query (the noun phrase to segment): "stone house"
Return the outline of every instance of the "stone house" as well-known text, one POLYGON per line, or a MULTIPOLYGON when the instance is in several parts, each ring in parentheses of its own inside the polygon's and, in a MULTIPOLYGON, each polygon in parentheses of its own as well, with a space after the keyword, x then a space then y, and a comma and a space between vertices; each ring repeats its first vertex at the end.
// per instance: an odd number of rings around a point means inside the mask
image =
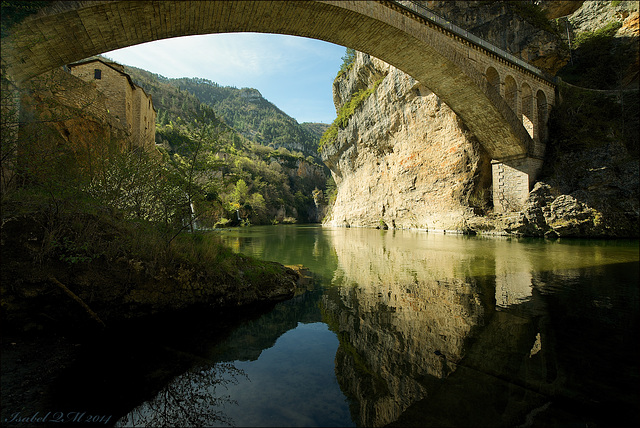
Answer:
POLYGON ((134 147, 141 147, 151 153, 155 153, 155 131, 156 111, 153 105, 152 97, 145 92, 141 87, 133 83, 132 78, 123 70, 125 66, 99 58, 92 58, 68 65, 68 69, 71 74, 91 84, 106 96, 108 112, 121 122, 125 130, 130 133, 134 147))

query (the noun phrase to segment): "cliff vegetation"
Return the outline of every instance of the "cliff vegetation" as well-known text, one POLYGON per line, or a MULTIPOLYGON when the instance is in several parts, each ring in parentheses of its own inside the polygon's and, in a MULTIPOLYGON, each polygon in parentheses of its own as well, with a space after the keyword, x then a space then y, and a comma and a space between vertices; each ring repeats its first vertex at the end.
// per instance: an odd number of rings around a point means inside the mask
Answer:
POLYGON ((348 102, 341 106, 337 113, 337 117, 325 132, 320 140, 317 151, 321 153, 326 145, 335 143, 339 129, 345 129, 350 119, 358 108, 362 105, 364 101, 372 95, 382 81, 382 79, 380 79, 370 87, 359 91, 354 94, 348 102))

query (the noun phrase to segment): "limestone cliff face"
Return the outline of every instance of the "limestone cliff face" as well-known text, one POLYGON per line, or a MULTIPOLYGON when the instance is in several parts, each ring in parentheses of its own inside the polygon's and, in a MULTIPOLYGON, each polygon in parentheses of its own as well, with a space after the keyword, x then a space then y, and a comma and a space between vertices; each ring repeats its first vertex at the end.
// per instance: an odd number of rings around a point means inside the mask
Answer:
POLYGON ((558 18, 563 17, 572 13, 576 10, 580 8, 584 2, 583 0, 545 0, 540 2, 541 9, 543 10, 545 14, 548 19, 554 19, 558 18))
POLYGON ((635 33, 636 38, 638 34, 637 25, 634 32, 632 23, 635 17, 636 21, 639 8, 638 2, 634 1, 622 1, 614 2, 603 0, 597 0, 595 1, 586 1, 568 17, 571 24, 572 31, 576 33, 588 31, 594 31, 604 26, 604 24, 613 21, 618 21, 623 22, 624 29, 619 30, 620 36, 628 32, 635 33))
POLYGON ((356 110, 345 129, 340 130, 336 142, 325 148, 322 158, 332 171, 338 190, 336 202, 330 214, 325 220, 327 225, 440 229, 461 229, 466 218, 473 216, 473 210, 469 206, 469 199, 489 186, 490 160, 453 111, 428 89, 406 74, 384 62, 359 52, 353 67, 334 83, 334 99, 337 109, 350 100, 353 94, 380 81, 376 89, 356 110))
MULTIPOLYGON (((610 108, 581 117, 578 97, 561 93, 559 100, 565 99, 564 105, 557 105, 552 109, 546 158, 540 178, 552 187, 544 187, 545 197, 540 197, 540 187, 533 193, 524 211, 500 216, 491 214, 491 194, 490 159, 453 111, 428 89, 401 71, 375 58, 359 52, 352 67, 334 81, 333 94, 337 112, 361 91, 376 88, 356 109, 343 128, 339 129, 334 143, 325 145, 323 158, 338 185, 335 203, 324 221, 325 225, 455 230, 539 236, 630 237, 638 235, 638 196, 637 119, 622 121, 623 130, 611 117, 607 123, 603 116, 610 108)), ((543 30, 512 16, 515 12, 504 5, 482 2, 429 2, 428 6, 462 26, 551 72, 565 64, 568 56, 558 32, 543 30), (511 35, 511 23, 520 22, 514 28, 527 29, 518 35, 511 35), (526 56, 535 50, 538 56, 526 56)), ((627 39, 637 40, 637 7, 627 10, 625 5, 613 7, 602 2, 572 2, 562 13, 572 13, 567 19, 576 27, 588 29, 604 9, 614 19, 625 19, 619 33, 625 32, 627 39)), ((625 96, 624 113, 638 107, 625 96)), ((612 108, 620 109, 621 98, 612 104, 612 108)), ((607 20, 599 20, 600 27, 607 25, 607 20)), ((596 104, 609 101, 598 98, 596 104)))

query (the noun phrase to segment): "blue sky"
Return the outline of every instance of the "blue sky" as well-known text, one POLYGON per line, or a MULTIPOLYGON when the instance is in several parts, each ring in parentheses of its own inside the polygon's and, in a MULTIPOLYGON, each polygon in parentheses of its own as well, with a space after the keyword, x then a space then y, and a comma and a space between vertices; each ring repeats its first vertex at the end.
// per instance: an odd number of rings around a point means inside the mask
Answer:
POLYGON ((264 97, 299 122, 316 122, 331 123, 336 117, 332 96, 332 84, 341 64, 345 47, 317 40, 291 36, 255 33, 227 33, 175 38, 146 43, 105 53, 106 57, 123 64, 138 67, 170 78, 189 77, 206 78, 223 86, 248 87, 258 89, 264 97))

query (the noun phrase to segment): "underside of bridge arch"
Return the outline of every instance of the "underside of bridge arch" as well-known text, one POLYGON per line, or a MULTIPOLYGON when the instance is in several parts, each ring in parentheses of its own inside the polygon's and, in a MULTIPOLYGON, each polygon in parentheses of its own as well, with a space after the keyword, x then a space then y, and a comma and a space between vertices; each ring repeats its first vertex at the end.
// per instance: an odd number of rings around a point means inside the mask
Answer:
POLYGON ((485 76, 488 82, 496 91, 500 92, 500 77, 497 71, 494 67, 488 67, 486 71, 485 76))
POLYGON ((256 32, 293 35, 317 39, 353 48, 379 58, 412 76, 429 88, 456 112, 494 160, 525 159, 532 151, 533 141, 514 112, 496 89, 451 44, 459 42, 440 31, 402 14, 382 2, 344 1, 222 1, 106 1, 56 2, 12 28, 9 36, 2 38, 2 64, 10 79, 20 82, 47 71, 94 55, 145 42, 180 36, 236 32, 256 32))

